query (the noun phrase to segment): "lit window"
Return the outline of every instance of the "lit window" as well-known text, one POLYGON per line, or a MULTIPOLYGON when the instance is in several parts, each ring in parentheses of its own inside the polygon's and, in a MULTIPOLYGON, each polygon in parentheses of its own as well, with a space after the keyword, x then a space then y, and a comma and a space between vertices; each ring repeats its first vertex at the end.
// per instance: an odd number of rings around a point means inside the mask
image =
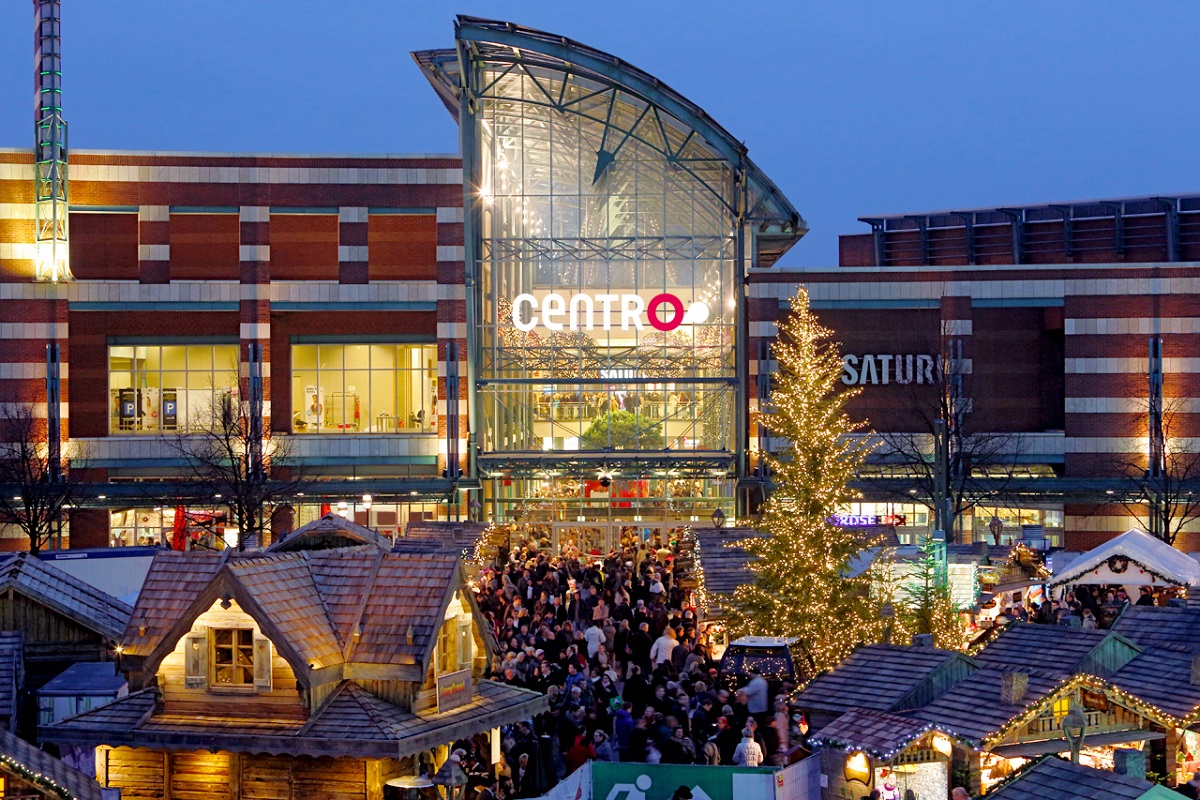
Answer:
POLYGON ((203 424, 218 397, 235 389, 238 383, 238 345, 117 345, 109 347, 109 398, 110 432, 115 434, 170 433, 203 424))
POLYGON ((431 345, 362 344, 316 344, 292 346, 292 429, 301 433, 414 433, 436 431, 435 411, 437 406, 436 347, 431 345))
POLYGON ((215 686, 254 686, 254 650, 253 631, 249 629, 211 629, 213 659, 211 683, 215 686))

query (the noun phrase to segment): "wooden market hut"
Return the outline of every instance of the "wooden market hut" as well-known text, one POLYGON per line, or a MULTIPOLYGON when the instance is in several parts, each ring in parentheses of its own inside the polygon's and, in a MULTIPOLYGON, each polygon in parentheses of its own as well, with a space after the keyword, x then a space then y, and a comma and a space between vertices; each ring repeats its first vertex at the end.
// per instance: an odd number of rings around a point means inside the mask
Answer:
POLYGON ((81 580, 28 553, 18 553, 0 557, 0 631, 20 631, 23 635, 25 669, 29 689, 35 689, 74 663, 111 660, 115 657, 114 649, 124 633, 132 609, 128 605, 81 580))
POLYGON ((1132 529, 1080 555, 1049 581, 1048 586, 1058 597, 1071 585, 1123 585, 1131 597, 1136 597, 1138 588, 1142 586, 1165 588, 1200 585, 1200 561, 1143 531, 1132 529))
POLYGON ((39 729, 41 738, 61 746, 95 746, 96 772, 102 785, 122 788, 123 798, 161 797, 202 790, 206 797, 275 800, 379 800, 388 778, 417 774, 421 753, 435 765, 445 758, 448 743, 541 713, 548 703, 541 694, 480 679, 491 655, 481 615, 463 578, 461 555, 455 552, 384 551, 375 545, 252 555, 164 552, 157 555, 120 644, 132 694, 122 700, 39 729))
POLYGON ((391 539, 378 533, 371 529, 331 512, 284 535, 277 538, 266 548, 266 552, 297 552, 303 550, 321 550, 344 547, 371 545, 385 551, 393 549, 391 539))
POLYGON ((1140 776, 1121 774, 1074 764, 1056 756, 1046 756, 1030 764, 986 796, 991 800, 1045 800, 1050 797, 1059 800, 1167 800, 1181 796, 1140 776))
POLYGON ((117 792, 104 790, 94 779, 7 731, 0 731, 0 797, 32 800, 117 800, 117 792))
POLYGON ((820 674, 792 696, 791 702, 805 712, 813 729, 818 732, 851 709, 863 709, 882 712, 897 712, 920 707, 943 693, 978 668, 976 662, 960 653, 925 646, 879 645, 860 646, 850 657, 835 669, 820 674))
POLYGON ((900 715, 866 709, 851 709, 812 738, 820 746, 821 773, 827 779, 821 795, 829 799, 866 796, 872 789, 881 788, 889 778, 901 792, 912 791, 915 796, 937 798, 948 796, 951 788, 952 758, 955 751, 953 737, 925 721, 909 715, 900 715))

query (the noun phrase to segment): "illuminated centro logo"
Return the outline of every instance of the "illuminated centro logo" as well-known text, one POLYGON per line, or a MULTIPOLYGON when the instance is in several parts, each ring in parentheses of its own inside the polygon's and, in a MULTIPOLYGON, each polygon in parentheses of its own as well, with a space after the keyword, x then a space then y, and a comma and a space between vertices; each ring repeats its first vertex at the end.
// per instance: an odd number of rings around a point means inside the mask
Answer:
POLYGON ((576 294, 568 297, 555 293, 548 293, 540 302, 534 295, 526 293, 517 296, 512 303, 512 322, 519 331, 529 332, 540 324, 551 331, 572 330, 635 330, 642 330, 644 318, 656 330, 664 332, 672 331, 685 324, 702 324, 708 319, 709 307, 698 300, 685 309, 682 299, 673 294, 663 292, 646 302, 637 294, 576 294))

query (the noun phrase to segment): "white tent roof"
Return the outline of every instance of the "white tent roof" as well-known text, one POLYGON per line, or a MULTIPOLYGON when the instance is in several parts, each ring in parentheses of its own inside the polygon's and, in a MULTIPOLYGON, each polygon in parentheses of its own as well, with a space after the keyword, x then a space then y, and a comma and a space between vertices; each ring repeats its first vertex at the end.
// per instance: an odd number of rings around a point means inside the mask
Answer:
MULTIPOLYGON (((1049 586, 1055 586, 1073 583, 1089 583, 1088 574, 1098 569, 1106 571, 1110 559, 1115 556, 1124 557, 1163 582, 1175 585, 1200 584, 1200 563, 1196 559, 1141 530, 1132 529, 1079 556, 1065 570, 1050 581, 1049 586)), ((1134 579, 1132 583, 1152 583, 1134 579)))

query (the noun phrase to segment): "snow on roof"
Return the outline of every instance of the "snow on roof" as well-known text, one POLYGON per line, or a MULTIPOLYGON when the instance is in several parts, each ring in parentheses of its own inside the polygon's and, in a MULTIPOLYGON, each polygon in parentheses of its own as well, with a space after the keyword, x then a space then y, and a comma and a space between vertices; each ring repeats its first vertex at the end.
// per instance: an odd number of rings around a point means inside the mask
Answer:
POLYGON ((1072 583, 1086 583, 1085 576, 1092 571, 1105 566, 1114 557, 1124 557, 1159 580, 1135 580, 1131 574, 1131 583, 1164 583, 1174 585, 1200 584, 1200 563, 1196 559, 1141 530, 1132 529, 1079 556, 1060 574, 1055 576, 1048 585, 1055 586, 1072 583))

